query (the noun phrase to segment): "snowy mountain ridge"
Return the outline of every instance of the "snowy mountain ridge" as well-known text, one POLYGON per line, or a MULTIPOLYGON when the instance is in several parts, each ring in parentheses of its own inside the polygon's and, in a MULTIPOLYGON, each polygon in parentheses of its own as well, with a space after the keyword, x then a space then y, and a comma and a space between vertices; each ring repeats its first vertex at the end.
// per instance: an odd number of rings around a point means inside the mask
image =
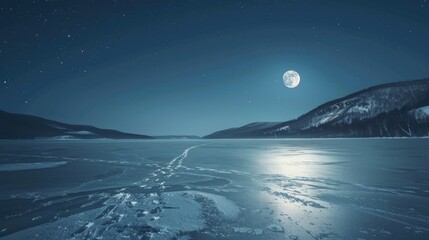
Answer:
POLYGON ((298 118, 299 126, 294 126, 302 129, 306 129, 329 123, 334 124, 350 124, 354 121, 372 118, 382 113, 386 113, 396 109, 400 109, 406 106, 411 106, 416 104, 424 98, 429 96, 429 84, 427 79, 423 81, 415 81, 412 83, 403 82, 392 84, 380 85, 363 90, 347 96, 343 98, 326 103, 307 113, 298 118))
POLYGON ((229 129, 213 133, 207 136, 207 138, 264 137, 302 137, 307 136, 316 137, 327 136, 331 137, 340 136, 403 136, 400 134, 412 135, 413 131, 403 131, 404 125, 413 125, 416 129, 416 134, 420 135, 426 131, 422 125, 429 116, 428 111, 429 107, 429 79, 424 79, 420 80, 408 81, 384 84, 368 88, 329 102, 323 104, 294 120, 287 121, 282 123, 268 123, 270 122, 248 124, 242 127, 229 129), (387 115, 392 119, 385 119, 387 115))

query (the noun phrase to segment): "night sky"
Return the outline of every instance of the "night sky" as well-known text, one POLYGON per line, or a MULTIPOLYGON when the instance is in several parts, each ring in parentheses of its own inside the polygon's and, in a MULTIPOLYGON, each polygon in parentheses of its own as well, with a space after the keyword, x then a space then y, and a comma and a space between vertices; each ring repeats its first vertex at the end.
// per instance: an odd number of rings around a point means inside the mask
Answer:
POLYGON ((152 135, 175 134, 191 134, 204 135, 219 130, 258 121, 285 121, 296 117, 325 102, 376 84, 429 77, 429 0, 380 1, 144 1, 72 0, 46 1, 2 0, 0 4, 0 109, 11 112, 31 114, 68 123, 90 124, 99 127, 152 135), (287 89, 282 82, 282 74, 291 68, 301 74, 301 84, 295 89, 287 89))

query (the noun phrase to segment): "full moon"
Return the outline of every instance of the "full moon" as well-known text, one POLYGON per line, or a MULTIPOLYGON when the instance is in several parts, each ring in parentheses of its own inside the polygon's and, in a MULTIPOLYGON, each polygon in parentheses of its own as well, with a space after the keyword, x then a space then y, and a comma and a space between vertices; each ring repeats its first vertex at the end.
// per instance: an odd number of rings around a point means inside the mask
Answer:
POLYGON ((300 82, 300 76, 296 71, 292 70, 288 70, 288 71, 284 73, 283 78, 284 85, 289 88, 294 88, 298 86, 300 82))

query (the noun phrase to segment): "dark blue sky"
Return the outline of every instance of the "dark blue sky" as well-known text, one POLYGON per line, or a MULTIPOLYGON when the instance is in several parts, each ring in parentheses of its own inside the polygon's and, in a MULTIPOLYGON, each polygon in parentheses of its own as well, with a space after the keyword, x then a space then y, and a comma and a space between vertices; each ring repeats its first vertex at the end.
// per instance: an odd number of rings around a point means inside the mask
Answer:
POLYGON ((23 1, 1 1, 0 18, 0 109, 13 112, 32 114, 68 123, 80 123, 150 135, 173 134, 190 134, 205 135, 217 130, 237 126, 256 121, 285 121, 300 115, 325 102, 376 84, 429 77, 429 2, 424 0, 384 1, 164 1, 89 1, 23 1), (287 89, 282 82, 282 74, 291 68, 301 74, 301 83, 296 89, 287 89))

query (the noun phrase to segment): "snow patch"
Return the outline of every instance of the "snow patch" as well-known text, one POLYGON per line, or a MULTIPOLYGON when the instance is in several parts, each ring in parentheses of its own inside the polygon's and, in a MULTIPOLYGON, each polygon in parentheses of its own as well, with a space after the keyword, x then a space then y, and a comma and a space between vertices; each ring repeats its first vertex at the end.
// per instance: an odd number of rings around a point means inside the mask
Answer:
POLYGON ((233 228, 234 232, 238 233, 247 234, 259 235, 263 234, 263 230, 259 228, 240 227, 235 227, 233 228))
POLYGON ((66 133, 69 133, 67 134, 82 135, 96 135, 95 133, 87 131, 70 131, 66 133))
POLYGON ((274 232, 284 232, 284 230, 282 226, 275 224, 269 224, 271 225, 267 226, 268 229, 274 232))
POLYGON ((426 114, 427 115, 429 115, 429 106, 426 106, 418 109, 420 110, 426 114))
POLYGON ((248 233, 250 234, 254 231, 250 228, 246 227, 234 227, 233 230, 234 228, 234 232, 239 233, 248 233))
POLYGON ((287 126, 284 126, 275 130, 276 132, 279 131, 286 131, 290 129, 289 125, 285 125, 287 126))
POLYGON ((63 127, 56 125, 51 125, 52 127, 57 129, 64 130, 68 130, 68 128, 63 127))
POLYGON ((424 120, 428 118, 429 118, 429 106, 425 106, 417 109, 412 110, 408 113, 410 113, 418 120, 424 120))

